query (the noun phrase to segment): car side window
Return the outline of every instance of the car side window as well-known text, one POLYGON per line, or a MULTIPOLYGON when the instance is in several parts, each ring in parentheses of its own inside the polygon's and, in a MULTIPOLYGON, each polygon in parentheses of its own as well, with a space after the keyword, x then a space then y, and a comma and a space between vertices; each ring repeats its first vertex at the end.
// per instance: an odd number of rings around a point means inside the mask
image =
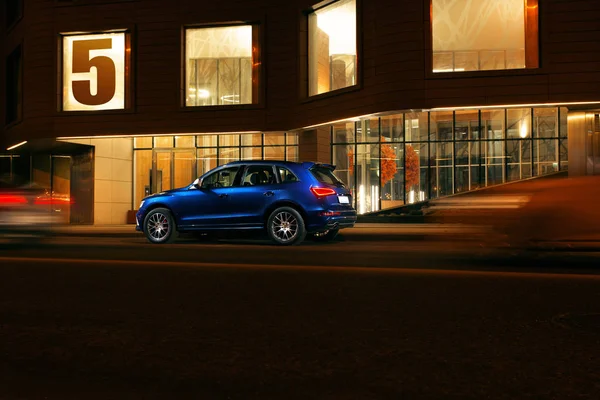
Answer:
POLYGON ((235 178, 239 170, 239 167, 229 167, 216 172, 204 178, 202 182, 202 188, 211 189, 215 188, 230 187, 234 185, 235 178))
POLYGON ((280 178, 281 183, 285 183, 296 182, 298 181, 298 178, 288 169, 284 167, 278 167, 278 170, 280 178))
POLYGON ((246 171, 242 180, 242 186, 252 186, 273 184, 276 183, 276 180, 272 166, 264 165, 253 165, 247 167, 246 171))

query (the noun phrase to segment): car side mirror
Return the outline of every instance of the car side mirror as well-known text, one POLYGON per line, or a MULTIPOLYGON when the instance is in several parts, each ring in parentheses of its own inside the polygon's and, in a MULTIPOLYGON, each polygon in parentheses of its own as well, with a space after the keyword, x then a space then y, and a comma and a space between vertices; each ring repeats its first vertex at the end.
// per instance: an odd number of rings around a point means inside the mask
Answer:
POLYGON ((201 189, 202 185, 202 180, 199 178, 198 178, 193 182, 192 186, 193 186, 197 189, 201 189))

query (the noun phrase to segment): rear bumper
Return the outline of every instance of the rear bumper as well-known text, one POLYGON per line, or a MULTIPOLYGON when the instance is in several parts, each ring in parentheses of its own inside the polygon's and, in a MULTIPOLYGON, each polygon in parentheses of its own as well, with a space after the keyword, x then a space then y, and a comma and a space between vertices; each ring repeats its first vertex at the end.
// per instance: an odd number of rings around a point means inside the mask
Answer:
POLYGON ((307 227, 308 232, 321 232, 327 230, 353 228, 357 219, 357 215, 355 211, 346 211, 341 213, 341 215, 329 216, 321 216, 320 213, 316 213, 308 220, 310 221, 307 227))

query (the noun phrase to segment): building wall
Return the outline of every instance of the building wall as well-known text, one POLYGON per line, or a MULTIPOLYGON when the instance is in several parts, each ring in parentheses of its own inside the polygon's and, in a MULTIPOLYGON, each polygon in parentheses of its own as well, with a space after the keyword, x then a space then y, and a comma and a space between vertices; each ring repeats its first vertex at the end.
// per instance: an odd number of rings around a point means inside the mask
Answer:
POLYGON ((109 224, 125 224, 127 220, 127 212, 133 209, 133 138, 103 138, 101 139, 80 139, 68 140, 70 142, 94 146, 94 157, 95 161, 94 170, 94 224, 100 225, 109 224))
POLYGON ((221 2, 206 2, 149 0, 100 2, 83 0, 72 6, 57 6, 54 0, 26 1, 24 21, 6 38, 6 52, 19 41, 25 42, 24 122, 8 130, 8 139, 117 134, 184 133, 288 130, 376 112, 449 106, 467 106, 600 100, 600 3, 596 0, 540 0, 540 16, 541 68, 533 70, 498 71, 439 74, 429 73, 431 48, 429 0, 360 0, 358 4, 361 37, 359 41, 359 87, 342 94, 333 93, 310 99, 301 99, 301 83, 307 81, 306 70, 300 61, 306 52, 298 43, 306 43, 299 32, 307 26, 303 12, 316 2, 305 0, 237 0, 224 7, 221 2), (182 53, 182 24, 225 22, 242 20, 259 21, 263 26, 264 103, 241 109, 202 109, 186 110, 181 107, 182 53), (112 28, 131 28, 133 32, 134 109, 130 112, 77 115, 57 115, 57 33, 62 32, 85 31, 112 28))

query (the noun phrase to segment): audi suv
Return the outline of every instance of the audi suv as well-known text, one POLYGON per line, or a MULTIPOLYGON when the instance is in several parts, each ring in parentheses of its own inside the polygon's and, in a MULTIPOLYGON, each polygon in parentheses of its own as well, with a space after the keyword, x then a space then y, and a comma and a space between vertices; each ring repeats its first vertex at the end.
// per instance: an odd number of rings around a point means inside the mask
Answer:
POLYGON ((156 244, 173 242, 181 232, 212 232, 222 230, 265 230, 272 241, 280 245, 293 245, 301 243, 307 236, 317 241, 329 241, 337 235, 340 229, 353 227, 358 216, 352 205, 352 194, 345 184, 336 177, 334 165, 311 162, 257 161, 237 161, 216 168, 204 174, 188 186, 151 195, 143 199, 136 214, 136 231, 142 231, 150 242, 156 244))

